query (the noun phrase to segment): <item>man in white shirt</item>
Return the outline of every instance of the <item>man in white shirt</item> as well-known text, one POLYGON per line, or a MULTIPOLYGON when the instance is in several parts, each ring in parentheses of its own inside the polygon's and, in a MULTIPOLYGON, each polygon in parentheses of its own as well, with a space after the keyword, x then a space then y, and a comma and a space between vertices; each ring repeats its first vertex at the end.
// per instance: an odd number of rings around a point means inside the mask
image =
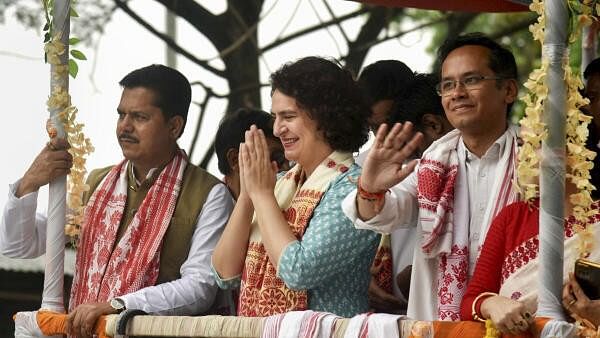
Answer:
MULTIPOLYGON (((73 336, 90 337, 98 316, 120 312, 125 308, 143 310, 150 313, 177 315, 193 315, 209 310, 215 298, 217 287, 210 271, 210 257, 232 210, 233 202, 225 185, 203 170, 189 163, 185 154, 177 145, 177 140, 183 132, 191 98, 191 88, 187 79, 176 70, 160 65, 152 65, 130 72, 119 82, 123 89, 118 109, 117 138, 125 159, 118 165, 92 171, 87 179, 90 189, 83 201, 88 201, 78 243, 77 259, 70 300, 70 309, 67 321, 67 331, 73 336)), ((21 179, 11 186, 9 197, 0 226, 0 249, 2 254, 16 258, 30 258, 45 254, 46 216, 36 213, 37 192, 40 187, 60 176, 67 174, 72 164, 72 157, 67 153, 68 144, 62 139, 53 139, 41 152, 21 179)))
POLYGON ((500 208, 517 199, 512 187, 516 146, 516 131, 508 126, 507 115, 517 95, 516 66, 512 53, 485 36, 476 33, 460 36, 445 42, 438 52, 441 69, 438 91, 446 116, 455 129, 436 141, 424 152, 419 165, 414 161, 403 168, 405 161, 417 149, 424 136, 419 133, 413 134, 411 124, 397 125, 390 130, 384 127, 378 131, 375 143, 367 157, 357 192, 351 193, 343 202, 344 212, 358 227, 388 233, 399 227, 417 226, 417 244, 415 248, 408 308, 408 317, 424 320, 458 320, 460 303, 490 222, 500 208))

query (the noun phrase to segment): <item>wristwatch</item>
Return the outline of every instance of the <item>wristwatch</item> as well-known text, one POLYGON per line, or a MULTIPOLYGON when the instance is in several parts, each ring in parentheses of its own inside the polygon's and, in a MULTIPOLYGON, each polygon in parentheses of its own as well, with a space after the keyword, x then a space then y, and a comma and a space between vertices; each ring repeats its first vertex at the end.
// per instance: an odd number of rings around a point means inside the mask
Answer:
POLYGON ((110 306, 118 313, 123 312, 121 311, 125 310, 125 304, 123 300, 119 298, 114 298, 109 301, 110 306))

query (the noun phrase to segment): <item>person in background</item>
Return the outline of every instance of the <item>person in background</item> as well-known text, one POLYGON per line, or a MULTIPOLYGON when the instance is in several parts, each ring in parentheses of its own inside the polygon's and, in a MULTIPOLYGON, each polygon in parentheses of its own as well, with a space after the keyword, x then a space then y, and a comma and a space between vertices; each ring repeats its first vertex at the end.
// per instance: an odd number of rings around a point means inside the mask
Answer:
POLYGON ((244 137, 245 133, 253 124, 264 132, 269 149, 271 160, 276 162, 279 171, 284 171, 289 170, 289 164, 284 155, 283 147, 279 139, 273 135, 273 126, 274 118, 268 113, 259 109, 241 108, 232 113, 226 114, 220 122, 215 139, 215 152, 217 156, 219 170, 224 176, 224 181, 235 200, 239 196, 240 188, 239 165, 238 159, 239 153, 239 145, 244 142, 244 137))
MULTIPOLYGON (((587 148, 598 153, 600 149, 600 57, 592 61, 586 68, 584 72, 584 78, 586 82, 583 95, 590 100, 590 104, 582 108, 586 112, 593 117, 592 121, 588 126, 589 134, 587 141, 587 148)), ((600 198, 600 168, 600 156, 596 156, 594 159, 594 166, 591 171, 591 183, 597 188, 592 193, 592 197, 596 199, 600 198)))
MULTIPOLYGON (((406 297, 399 290, 394 279, 397 264, 410 265, 412 258, 413 236, 411 235, 412 229, 399 229, 393 234, 383 234, 371 270, 373 275, 369 287, 369 302, 371 309, 377 312, 394 313, 405 313, 407 302, 406 297), (392 248, 390 243, 392 236, 396 239, 400 238, 402 243, 397 247, 392 248)), ((375 132, 381 123, 386 122, 389 118, 395 103, 413 81, 414 75, 411 69, 401 61, 395 60, 381 60, 364 67, 358 77, 357 82, 371 110, 371 115, 368 120, 370 129, 375 132)), ((363 151, 356 156, 356 164, 362 165, 369 151, 363 151)), ((407 276, 410 278, 410 271, 407 276)))
MULTIPOLYGON (((139 309, 152 314, 197 315, 210 309, 218 289, 210 270, 210 257, 233 208, 233 203, 225 185, 204 170, 191 164, 176 142, 184 130, 191 97, 191 88, 187 79, 177 70, 161 65, 151 65, 128 73, 119 83, 124 88, 117 110, 116 136, 124 157, 119 164, 91 171, 87 180, 90 190, 83 196, 86 207, 77 248, 76 264, 71 293, 66 328, 71 336, 90 338, 96 321, 102 315, 118 313, 126 309, 139 309)), ((53 139, 42 150, 20 180, 10 186, 10 193, 0 226, 0 249, 2 254, 14 258, 32 258, 45 254, 46 216, 36 213, 37 193, 39 188, 56 178, 67 174, 73 162, 67 151, 69 145, 63 139, 53 139)))
MULTIPOLYGON (((385 122, 389 124, 411 122, 417 131, 423 133, 423 141, 413 156, 418 159, 425 149, 434 141, 447 133, 452 127, 446 118, 439 97, 436 92, 433 77, 429 74, 421 74, 415 73, 411 79, 404 83, 403 95, 397 96, 385 122)), ((416 241, 416 227, 395 229, 387 240, 384 234, 375 263, 381 261, 385 264, 385 253, 386 244, 391 250, 392 271, 386 271, 385 265, 375 266, 375 271, 378 271, 378 283, 370 286, 370 300, 372 305, 377 311, 386 312, 405 312, 409 293, 414 246, 416 241), (390 286, 396 299, 390 297, 390 293, 384 288, 390 286), (391 281, 387 282, 382 280, 382 276, 391 281)))
POLYGON ((371 109, 371 115, 368 120, 370 128, 373 132, 377 131, 378 127, 387 120, 395 100, 404 93, 408 83, 410 83, 414 77, 413 72, 407 65, 400 61, 396 60, 381 60, 364 67, 357 80, 359 86, 365 98, 367 104, 371 109))
POLYGON ((351 74, 336 63, 320 57, 307 57, 284 65, 271 75, 272 93, 272 113, 275 117, 274 134, 282 141, 286 158, 297 164, 276 180, 276 165, 269 157, 265 134, 254 126, 246 133, 245 141, 240 147, 240 193, 233 214, 213 254, 212 261, 215 277, 222 288, 240 287, 238 316, 266 316, 290 311, 307 309, 334 313, 341 316, 350 317, 368 310, 367 290, 370 278, 369 270, 379 238, 374 232, 354 229, 351 222, 343 216, 340 206, 341 201, 355 185, 361 169, 354 163, 352 154, 366 141, 368 134, 367 121, 369 111, 351 74))
MULTIPOLYGON (((594 166, 590 172, 591 178, 591 182, 596 188, 592 193, 592 198, 596 200, 600 199, 600 158, 598 154, 600 147, 600 57, 592 61, 586 68, 584 72, 584 78, 586 81, 584 92, 584 96, 590 100, 590 104, 582 108, 593 117, 592 121, 589 125, 589 135, 587 141, 587 148, 598 153, 594 159, 594 166)), ((563 305, 569 314, 575 317, 582 318, 587 320, 597 327, 600 326, 600 300, 591 300, 585 294, 576 280, 571 275, 563 290, 563 305)))

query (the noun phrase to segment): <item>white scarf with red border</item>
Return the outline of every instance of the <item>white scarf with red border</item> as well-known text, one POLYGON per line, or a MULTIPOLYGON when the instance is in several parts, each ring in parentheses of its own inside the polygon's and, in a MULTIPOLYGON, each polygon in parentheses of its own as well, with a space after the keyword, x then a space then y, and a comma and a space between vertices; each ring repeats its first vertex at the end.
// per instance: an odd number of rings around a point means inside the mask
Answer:
POLYGON ((188 162, 185 153, 179 150, 171 161, 162 171, 150 189, 120 240, 115 244, 117 234, 127 199, 128 180, 127 175, 127 159, 113 167, 92 195, 86 207, 76 259, 76 268, 71 293, 70 310, 75 309, 78 305, 89 302, 101 302, 154 285, 158 277, 160 254, 163 237, 169 225, 181 187, 183 174, 188 162))
MULTIPOLYGON (((455 196, 455 185, 468 186, 467 176, 458 172, 466 173, 465 161, 459 161, 458 146, 461 139, 461 132, 455 129, 436 141, 425 151, 419 164, 418 174, 418 191, 419 221, 422 227, 421 248, 426 258, 439 260, 437 274, 438 288, 437 302, 438 316, 439 320, 460 320, 460 303, 467 287, 469 266, 469 212, 463 212, 469 208, 468 189, 460 189, 461 193, 455 196), (461 209, 455 213, 455 206, 461 209)), ((516 127, 509 127, 503 152, 500 155, 498 170, 499 175, 491 189, 491 203, 487 203, 480 233, 480 247, 492 220, 503 207, 518 200, 518 195, 513 186, 516 181, 516 127)))
MULTIPOLYGON (((538 282, 539 275, 538 270, 539 260, 539 233, 535 236, 526 240, 514 248, 504 259, 502 263, 502 277, 498 294, 505 297, 522 302, 531 313, 537 312, 539 284, 538 282)), ((573 272, 575 260, 579 257, 579 251, 580 239, 574 228, 576 224, 586 227, 591 227, 591 232, 595 239, 594 243, 600 243, 600 202, 597 201, 592 204, 592 210, 597 211, 594 215, 590 217, 586 224, 578 223, 572 215, 565 220, 565 229, 563 261, 563 284, 567 282, 569 274, 573 272)), ((600 263, 600 251, 596 246, 585 259, 600 263)))

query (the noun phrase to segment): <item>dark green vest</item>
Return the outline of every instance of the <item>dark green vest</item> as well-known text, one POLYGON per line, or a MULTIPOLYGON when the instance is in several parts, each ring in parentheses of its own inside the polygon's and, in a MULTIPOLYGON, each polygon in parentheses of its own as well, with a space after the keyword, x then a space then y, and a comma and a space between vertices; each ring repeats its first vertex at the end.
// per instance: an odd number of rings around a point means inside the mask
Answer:
MULTIPOLYGON (((156 284, 172 281, 180 278, 180 267, 187 258, 191 244, 191 239, 196 226, 196 222, 209 193, 214 186, 219 183, 219 180, 204 170, 188 163, 183 175, 182 185, 171 221, 164 237, 160 257, 159 275, 156 284)), ((127 200, 124 212, 117 235, 117 241, 120 239, 155 180, 157 175, 145 181, 137 188, 133 180, 128 166, 128 185, 127 200)), ((84 196, 83 201, 86 205, 91 194, 97 187, 113 166, 93 170, 89 175, 87 181, 90 189, 84 196)))

